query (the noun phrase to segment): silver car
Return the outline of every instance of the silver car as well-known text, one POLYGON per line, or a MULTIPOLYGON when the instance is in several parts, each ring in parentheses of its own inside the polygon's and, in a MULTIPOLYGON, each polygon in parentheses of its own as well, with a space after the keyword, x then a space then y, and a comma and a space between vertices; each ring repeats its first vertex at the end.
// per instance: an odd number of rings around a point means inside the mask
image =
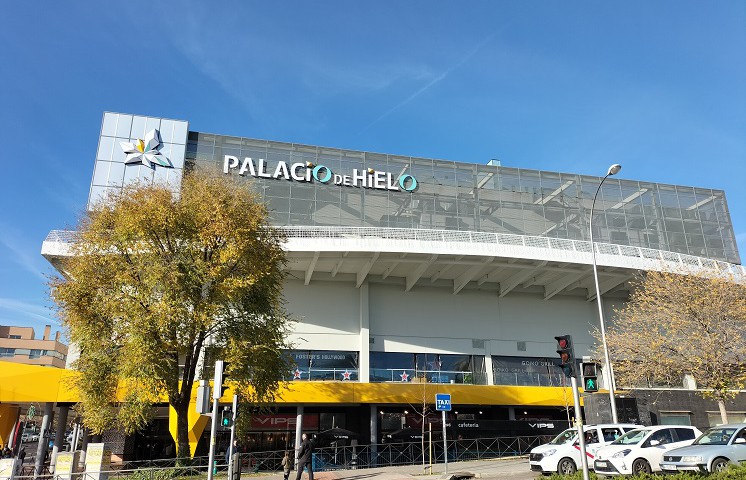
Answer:
POLYGON ((727 468, 729 464, 738 464, 746 462, 746 423, 716 426, 707 430, 689 446, 678 448, 666 452, 660 465, 661 471, 673 473, 680 471, 711 472, 720 471, 727 468))

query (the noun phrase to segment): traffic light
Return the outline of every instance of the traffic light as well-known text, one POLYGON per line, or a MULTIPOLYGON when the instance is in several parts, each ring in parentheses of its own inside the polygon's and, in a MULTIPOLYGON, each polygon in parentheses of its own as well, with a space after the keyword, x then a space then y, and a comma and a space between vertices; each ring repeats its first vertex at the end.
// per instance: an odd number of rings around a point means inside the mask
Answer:
POLYGON ((583 387, 586 393, 587 392, 593 393, 598 391, 598 371, 599 365, 595 362, 583 362, 582 367, 583 387))
POLYGON ((557 343, 557 348, 556 352, 560 355, 560 365, 566 377, 570 378, 575 376, 575 358, 572 337, 569 335, 564 335, 562 336, 555 336, 557 343))
POLYGON ((215 363, 215 369, 213 387, 213 399, 218 400, 222 398, 228 388, 224 383, 225 377, 226 377, 225 373, 228 367, 228 363, 218 359, 215 363))
POLYGON ((222 428, 229 428, 232 426, 233 422, 233 413, 230 407, 224 407, 222 411, 221 424, 222 428))

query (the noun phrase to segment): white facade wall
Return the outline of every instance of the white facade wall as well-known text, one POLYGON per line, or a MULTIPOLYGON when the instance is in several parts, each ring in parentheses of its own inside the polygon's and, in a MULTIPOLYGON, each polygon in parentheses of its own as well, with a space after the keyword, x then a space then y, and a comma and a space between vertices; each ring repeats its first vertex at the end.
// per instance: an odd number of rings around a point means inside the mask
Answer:
MULTIPOLYGON (((370 351, 429 353, 547 357, 556 357, 554 335, 572 334, 575 344, 576 356, 590 355, 595 342, 591 333, 598 325, 596 302, 588 302, 584 296, 557 296, 545 301, 542 294, 514 293, 501 298, 493 291, 465 289, 455 296, 448 288, 418 285, 408 292, 397 282, 368 282, 360 288, 343 281, 312 281, 308 286, 297 280, 288 280, 285 289, 286 308, 296 320, 291 338, 296 349, 360 351, 363 358, 370 351), (474 340, 484 340, 484 348, 474 348, 474 340), (525 351, 518 351, 518 342, 525 342, 525 351)), ((613 317, 613 305, 607 299, 605 306, 607 320, 613 317)), ((361 359, 361 370, 368 365, 366 357, 361 359)), ((361 371, 361 380, 368 375, 361 371)))

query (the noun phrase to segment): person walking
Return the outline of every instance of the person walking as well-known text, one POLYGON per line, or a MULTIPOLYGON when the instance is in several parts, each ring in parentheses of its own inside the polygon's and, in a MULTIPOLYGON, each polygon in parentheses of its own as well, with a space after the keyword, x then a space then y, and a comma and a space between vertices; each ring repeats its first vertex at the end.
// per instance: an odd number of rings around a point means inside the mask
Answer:
POLYGON ((304 467, 308 469, 308 474, 309 480, 313 480, 313 466, 312 462, 314 445, 306 433, 302 433, 302 442, 298 454, 297 471, 296 480, 301 480, 304 467))
POLYGON ((283 458, 281 464, 283 468, 284 480, 288 480, 291 471, 293 466, 293 460, 288 451, 286 450, 283 458))

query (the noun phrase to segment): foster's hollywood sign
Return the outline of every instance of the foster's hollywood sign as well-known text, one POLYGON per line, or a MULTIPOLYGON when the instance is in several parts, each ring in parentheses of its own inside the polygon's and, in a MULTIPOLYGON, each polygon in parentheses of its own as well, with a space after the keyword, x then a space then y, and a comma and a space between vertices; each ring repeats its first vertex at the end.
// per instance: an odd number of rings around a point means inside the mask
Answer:
POLYGON ((235 156, 225 155, 223 171, 226 175, 234 171, 242 176, 249 175, 254 177, 265 178, 284 179, 290 181, 329 184, 352 187, 358 187, 381 190, 412 192, 417 189, 418 182, 412 175, 404 174, 396 177, 389 172, 377 171, 370 169, 365 170, 353 169, 351 175, 335 174, 329 167, 322 165, 315 165, 309 162, 300 162, 289 164, 283 161, 279 161, 272 172, 267 170, 267 164, 264 159, 254 160, 248 157, 241 161, 235 156))

